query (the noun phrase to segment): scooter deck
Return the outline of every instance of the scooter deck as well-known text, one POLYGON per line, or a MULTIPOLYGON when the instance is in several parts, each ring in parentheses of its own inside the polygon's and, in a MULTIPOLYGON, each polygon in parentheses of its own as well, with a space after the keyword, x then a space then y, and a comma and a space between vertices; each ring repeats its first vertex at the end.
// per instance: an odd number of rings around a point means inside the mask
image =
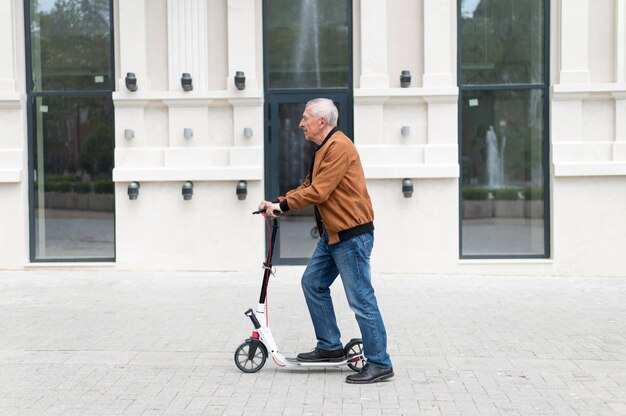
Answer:
POLYGON ((359 356, 354 356, 346 358, 336 361, 330 361, 310 362, 306 362, 300 361, 296 358, 285 357, 285 359, 289 364, 297 366, 310 367, 330 367, 346 365, 351 362, 360 360, 359 356))

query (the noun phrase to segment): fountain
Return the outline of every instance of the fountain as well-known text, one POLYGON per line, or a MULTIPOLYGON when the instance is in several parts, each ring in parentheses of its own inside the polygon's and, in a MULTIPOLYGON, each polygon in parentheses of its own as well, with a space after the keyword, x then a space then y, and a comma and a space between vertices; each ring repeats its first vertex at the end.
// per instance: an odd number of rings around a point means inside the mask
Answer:
POLYGON ((307 59, 312 51, 313 64, 313 68, 315 72, 315 80, 316 84, 310 86, 319 88, 321 87, 319 49, 319 36, 318 9, 317 0, 304 0, 300 17, 298 39, 296 44, 295 59, 296 78, 299 82, 303 82, 302 77, 304 73, 304 63, 306 57, 307 59))
POLYGON ((486 134, 486 157, 487 187, 491 189, 501 188, 504 183, 504 166, 503 159, 506 142, 506 138, 504 136, 500 148, 498 145, 498 140, 493 126, 490 126, 486 134))

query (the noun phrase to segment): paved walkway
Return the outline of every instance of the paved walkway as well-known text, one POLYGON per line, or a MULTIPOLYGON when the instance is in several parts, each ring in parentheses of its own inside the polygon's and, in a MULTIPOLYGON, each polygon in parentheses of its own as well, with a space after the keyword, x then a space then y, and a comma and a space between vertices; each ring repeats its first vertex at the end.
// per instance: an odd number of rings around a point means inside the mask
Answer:
MULTIPOLYGON (((251 324, 243 315, 244 310, 257 305, 260 273, 139 273, 103 271, 42 271, 0 272, 0 415, 451 415, 626 415, 626 279, 578 279, 543 277, 450 277, 375 275, 375 285, 387 327, 396 376, 391 381, 360 387, 343 383, 349 368, 312 371, 291 371, 277 368, 271 361, 257 374, 242 374, 233 363, 233 351, 251 332, 251 324)), ((299 286, 300 267, 281 267, 270 289, 270 320, 281 349, 290 356, 314 346, 313 334, 299 286)), ((359 333, 340 286, 333 292, 345 341, 359 333)))

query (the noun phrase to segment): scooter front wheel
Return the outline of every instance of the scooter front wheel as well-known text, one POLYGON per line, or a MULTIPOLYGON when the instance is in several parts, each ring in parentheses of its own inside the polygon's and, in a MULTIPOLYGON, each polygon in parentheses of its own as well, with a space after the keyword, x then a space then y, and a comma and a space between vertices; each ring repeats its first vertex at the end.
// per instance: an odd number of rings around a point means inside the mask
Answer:
POLYGON ((354 371, 359 372, 361 371, 365 364, 365 359, 363 356, 363 346, 362 339, 353 339, 345 345, 344 350, 345 355, 348 359, 348 367, 354 371))
POLYGON ((267 356, 267 351, 263 344, 260 341, 252 339, 248 339, 237 348, 234 355, 234 360, 237 367, 242 371, 246 373, 253 373, 259 371, 265 364, 267 356))

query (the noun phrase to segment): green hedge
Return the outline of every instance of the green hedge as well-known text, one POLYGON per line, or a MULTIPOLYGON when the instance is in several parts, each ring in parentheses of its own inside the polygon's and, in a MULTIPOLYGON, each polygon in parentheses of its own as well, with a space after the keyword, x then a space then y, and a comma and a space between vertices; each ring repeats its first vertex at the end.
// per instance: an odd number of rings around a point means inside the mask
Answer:
POLYGON ((96 180, 94 183, 93 188, 94 192, 98 194, 113 194, 114 192, 114 184, 112 181, 108 180, 96 180))
POLYGON ((485 187, 473 186, 467 186, 463 187, 462 194, 464 200, 487 200, 489 192, 485 187))
POLYGON ((52 191, 57 192, 71 192, 72 190, 72 183, 70 182, 57 182, 59 183, 54 183, 50 184, 52 188, 52 191))
POLYGON ((522 188, 518 187, 511 187, 496 189, 490 189, 483 186, 464 186, 462 192, 463 200, 488 200, 490 192, 493 196, 493 199, 498 200, 519 200, 523 198, 525 200, 541 200, 543 197, 543 187, 537 187, 522 188))
POLYGON ((539 186, 534 186, 536 187, 525 188, 523 192, 525 200, 542 200, 543 198, 543 187, 539 186))
POLYGON ((503 188, 499 189, 495 189, 493 192, 494 198, 496 200, 516 200, 520 199, 519 196, 524 190, 521 188, 503 188))
POLYGON ((91 183, 74 183, 72 186, 72 190, 73 192, 83 194, 90 193, 92 189, 91 187, 91 183))
POLYGON ((79 182, 79 178, 75 177, 76 176, 64 175, 55 175, 51 174, 49 175, 45 175, 44 179, 46 183, 52 183, 67 182, 71 183, 75 182, 79 182))

